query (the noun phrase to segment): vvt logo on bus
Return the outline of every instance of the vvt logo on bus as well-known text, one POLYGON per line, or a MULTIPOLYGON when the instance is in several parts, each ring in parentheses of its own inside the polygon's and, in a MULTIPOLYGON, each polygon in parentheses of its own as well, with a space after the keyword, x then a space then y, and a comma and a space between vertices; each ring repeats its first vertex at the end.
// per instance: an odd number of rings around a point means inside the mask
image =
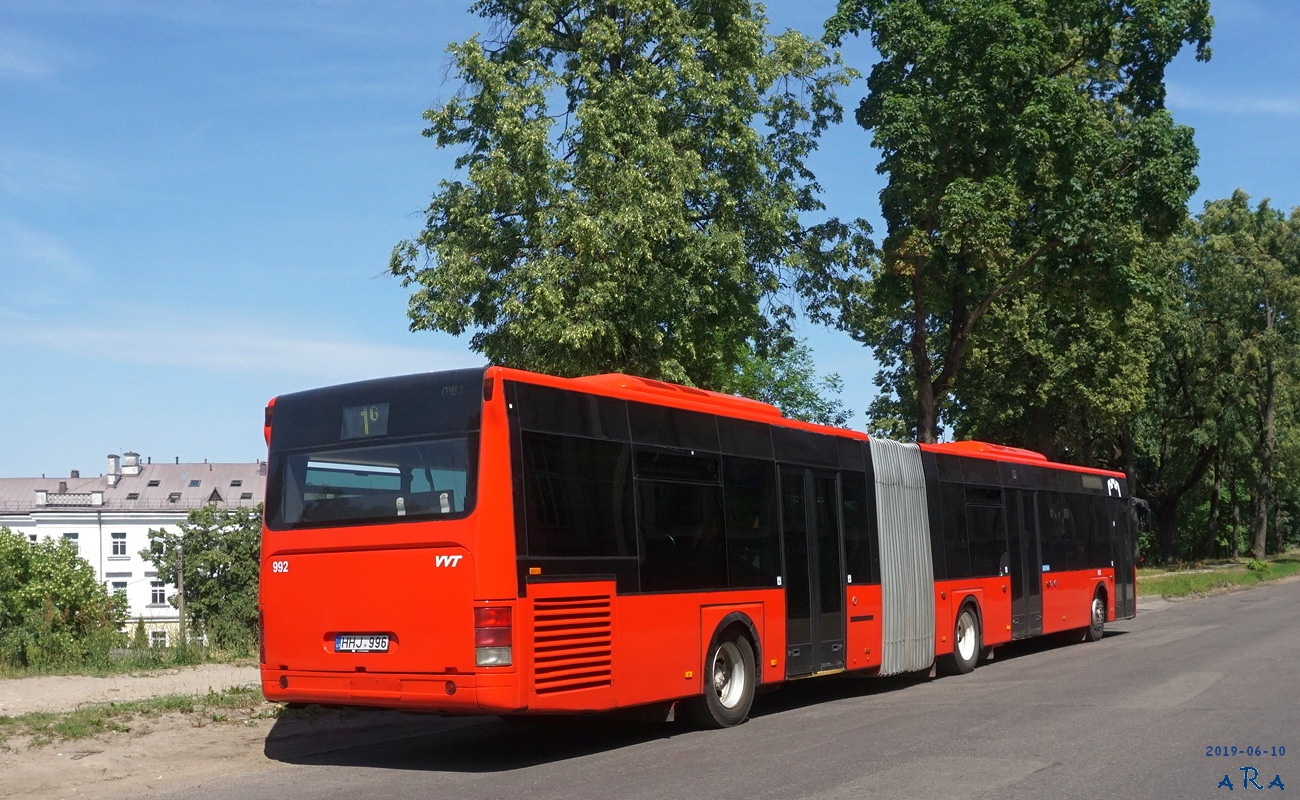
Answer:
POLYGON ((435 567, 454 567, 458 566, 459 562, 463 557, 462 555, 435 555, 435 567))

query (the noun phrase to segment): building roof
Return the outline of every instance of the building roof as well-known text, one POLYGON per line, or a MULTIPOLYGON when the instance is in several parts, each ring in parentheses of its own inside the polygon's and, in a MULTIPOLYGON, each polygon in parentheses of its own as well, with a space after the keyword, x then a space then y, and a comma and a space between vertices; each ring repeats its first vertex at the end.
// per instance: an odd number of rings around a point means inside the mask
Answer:
POLYGON ((124 464, 115 456, 109 456, 109 472, 98 477, 82 478, 75 472, 67 478, 0 478, 0 515, 60 511, 134 511, 149 512, 182 511, 214 503, 221 507, 253 506, 265 499, 265 462, 243 463, 187 463, 165 464, 140 463, 137 454, 128 453, 124 464))

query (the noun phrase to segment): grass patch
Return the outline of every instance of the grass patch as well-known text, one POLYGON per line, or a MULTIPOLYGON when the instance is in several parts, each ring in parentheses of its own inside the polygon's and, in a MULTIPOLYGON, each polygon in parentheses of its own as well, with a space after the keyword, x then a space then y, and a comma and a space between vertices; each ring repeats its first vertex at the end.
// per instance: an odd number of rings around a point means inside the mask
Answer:
POLYGON ((256 658, 245 653, 233 653, 195 646, 190 648, 156 648, 116 650, 107 657, 90 663, 68 665, 61 668, 49 668, 41 669, 16 666, 0 661, 0 679, 18 678, 53 675, 82 675, 102 677, 138 673, 210 663, 257 666, 256 658))
POLYGON ((1253 586, 1260 583, 1300 574, 1300 557, 1291 554, 1260 562, 1252 561, 1224 562, 1175 568, 1138 570, 1138 593, 1142 596, 1158 596, 1168 599, 1207 595, 1253 586))
POLYGON ((38 712, 15 716, 0 716, 0 747, 8 748, 16 746, 40 747, 58 741, 70 741, 113 732, 129 732, 138 721, 174 713, 187 715, 197 727, 212 723, 233 722, 278 716, 280 705, 265 702, 258 687, 236 687, 221 691, 210 691, 203 696, 168 695, 142 700, 91 705, 69 712, 38 712))

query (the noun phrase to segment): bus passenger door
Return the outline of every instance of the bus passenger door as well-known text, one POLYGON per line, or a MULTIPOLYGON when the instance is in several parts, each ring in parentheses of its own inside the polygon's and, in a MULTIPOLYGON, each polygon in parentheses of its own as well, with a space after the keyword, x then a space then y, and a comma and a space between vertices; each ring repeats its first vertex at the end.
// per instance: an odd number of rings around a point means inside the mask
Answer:
POLYGON ((1007 490, 1007 546, 1011 588, 1012 639, 1020 639, 1042 633, 1042 561, 1035 493, 1029 491, 1007 490))
POLYGON ((1132 515, 1129 502, 1122 502, 1117 499, 1107 498, 1106 506, 1110 527, 1110 535, 1114 569, 1115 599, 1115 619, 1134 617, 1136 613, 1136 591, 1134 570, 1137 558, 1136 533, 1132 524, 1132 515))
POLYGON ((844 645, 843 578, 842 550, 840 540, 840 506, 838 476, 834 473, 786 467, 781 470, 782 524, 787 615, 787 677, 813 674, 817 672, 843 669, 845 665, 844 645))

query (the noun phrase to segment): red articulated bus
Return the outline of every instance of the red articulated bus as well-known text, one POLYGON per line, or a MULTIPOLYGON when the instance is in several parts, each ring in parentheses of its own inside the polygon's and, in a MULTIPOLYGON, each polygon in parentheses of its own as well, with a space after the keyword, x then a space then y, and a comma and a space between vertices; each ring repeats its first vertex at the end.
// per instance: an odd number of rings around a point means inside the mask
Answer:
POLYGON ((261 566, 262 686, 268 700, 374 706, 462 714, 581 713, 676 702, 703 726, 726 727, 746 720, 758 685, 847 671, 888 675, 940 667, 968 673, 991 647, 1059 630, 1099 639, 1107 621, 1135 616, 1135 542, 1124 475, 1049 462, 1037 453, 975 442, 913 446, 786 419, 772 405, 621 374, 562 379, 497 366, 373 380, 279 396, 265 412, 269 467, 261 566))

